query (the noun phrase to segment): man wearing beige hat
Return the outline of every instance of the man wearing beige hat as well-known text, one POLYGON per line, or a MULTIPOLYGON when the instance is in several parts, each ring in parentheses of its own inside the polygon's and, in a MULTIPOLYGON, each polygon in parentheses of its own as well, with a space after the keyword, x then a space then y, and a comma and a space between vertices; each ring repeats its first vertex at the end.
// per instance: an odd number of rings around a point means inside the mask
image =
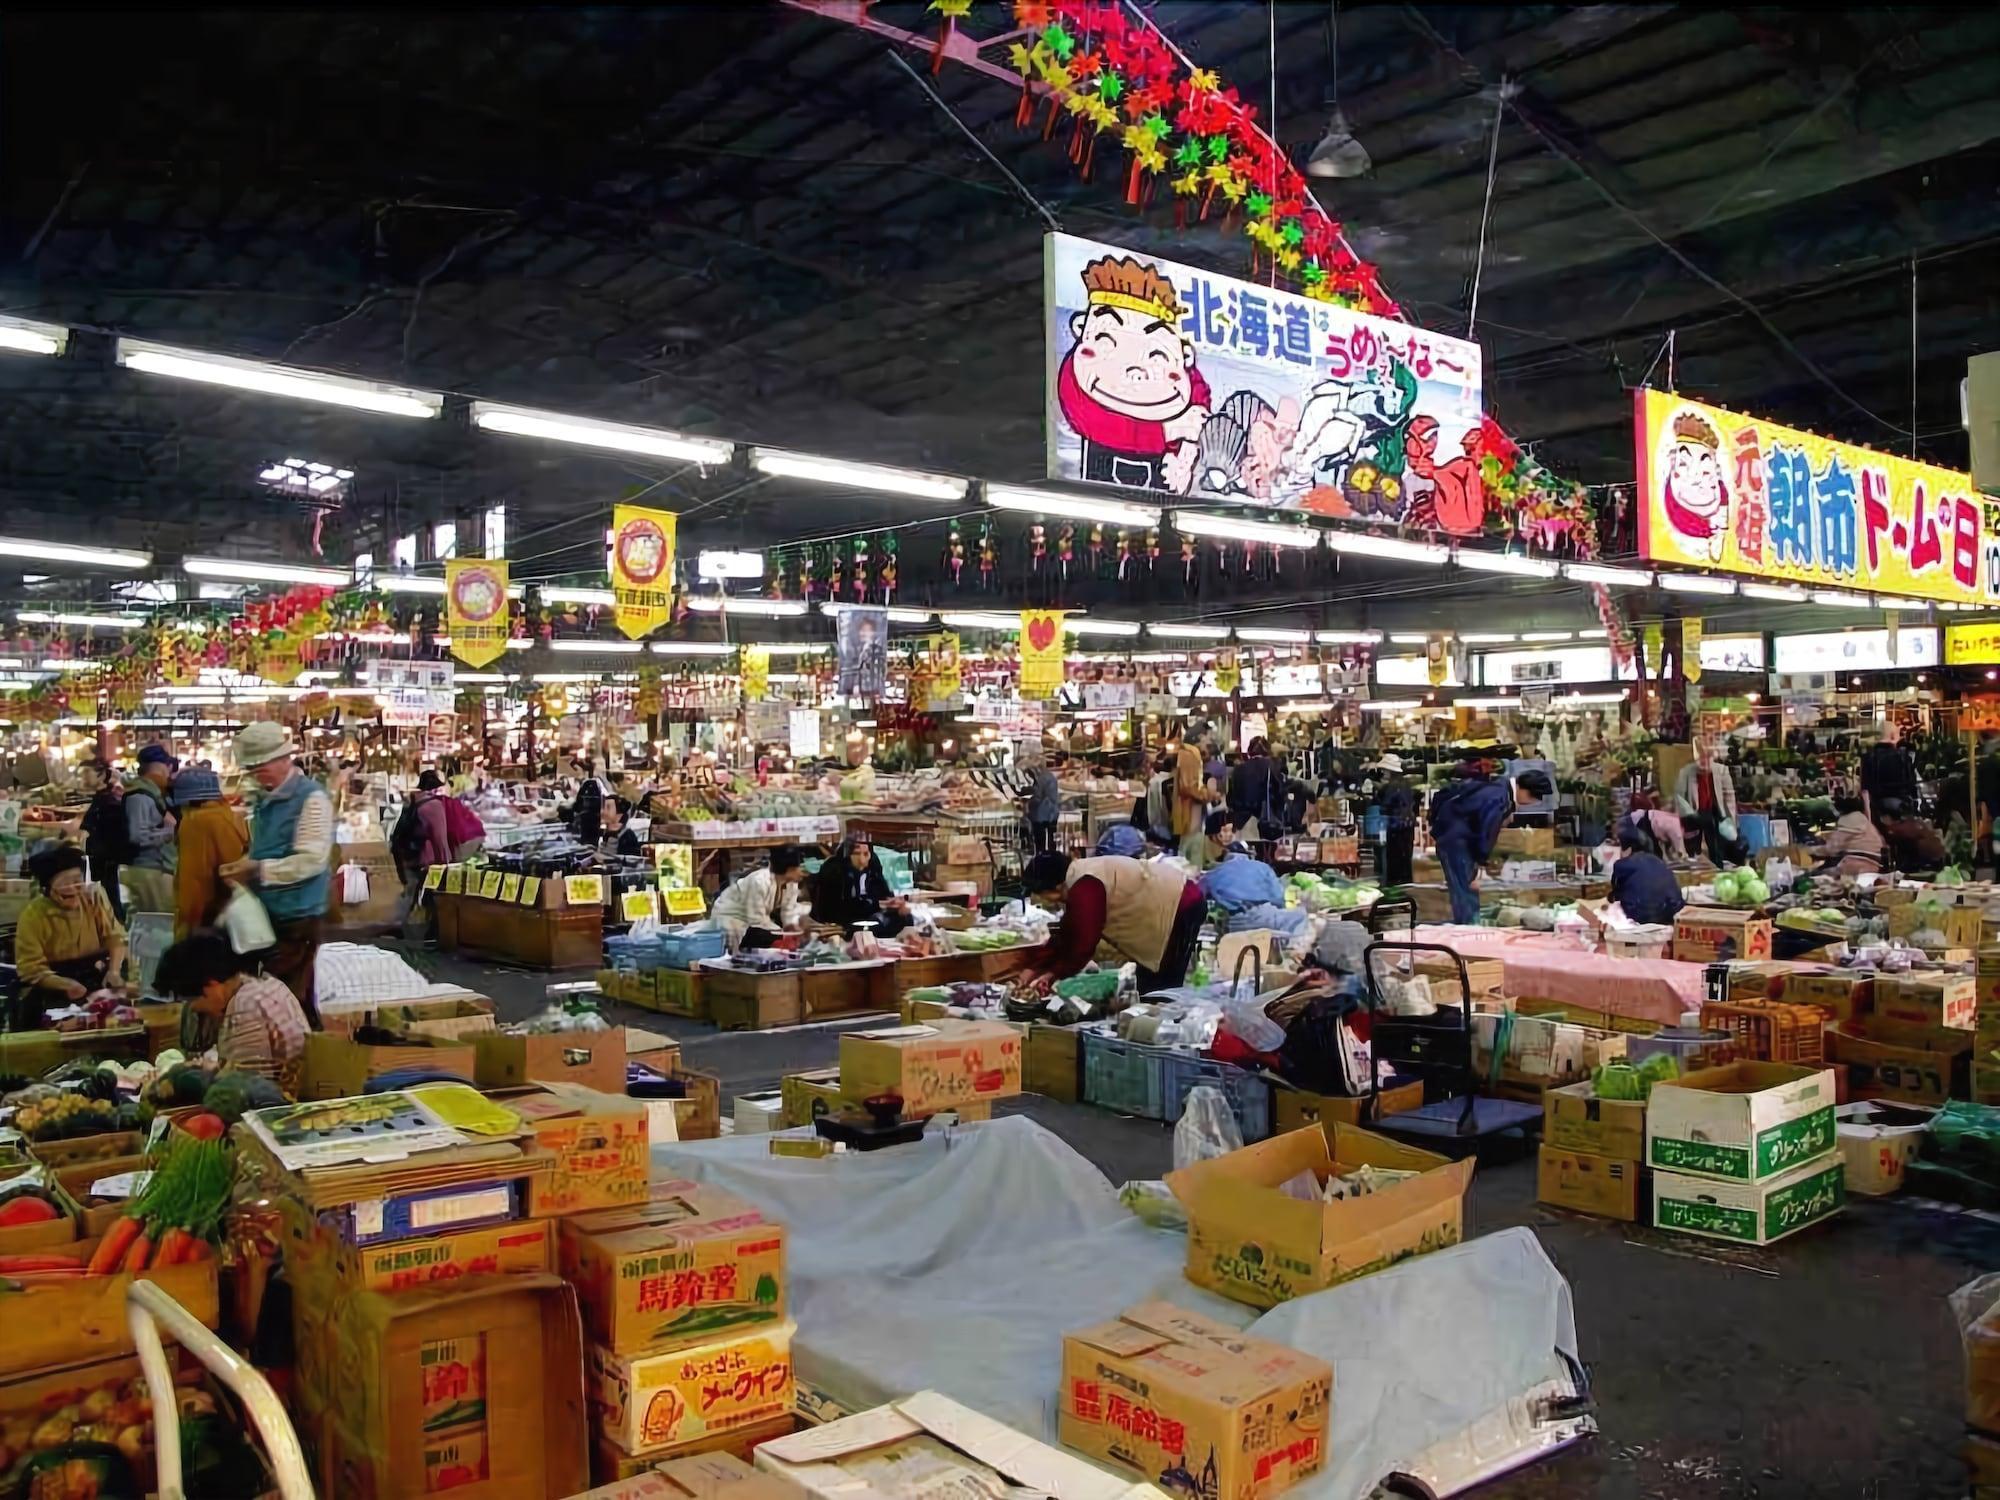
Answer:
POLYGON ((220 868, 223 879, 248 884, 265 904, 277 941, 263 961, 265 972, 281 980, 300 1001, 310 1024, 319 1030, 313 980, 323 918, 327 905, 334 818, 331 801, 324 789, 297 769, 294 760, 297 748, 282 725, 262 721, 248 725, 237 735, 234 748, 237 765, 261 790, 252 821, 248 856, 220 868))

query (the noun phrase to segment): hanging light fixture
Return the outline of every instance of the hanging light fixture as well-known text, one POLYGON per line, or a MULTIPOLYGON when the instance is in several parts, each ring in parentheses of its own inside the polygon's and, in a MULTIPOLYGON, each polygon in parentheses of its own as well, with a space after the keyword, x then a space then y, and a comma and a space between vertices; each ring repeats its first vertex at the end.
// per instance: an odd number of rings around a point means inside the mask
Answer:
POLYGON ((1327 101, 1330 109, 1326 131, 1313 149, 1304 167, 1305 175, 1318 178, 1352 178, 1366 175, 1372 168, 1372 160, 1366 149, 1355 137, 1339 104, 1338 57, 1338 0, 1332 0, 1329 8, 1327 101))

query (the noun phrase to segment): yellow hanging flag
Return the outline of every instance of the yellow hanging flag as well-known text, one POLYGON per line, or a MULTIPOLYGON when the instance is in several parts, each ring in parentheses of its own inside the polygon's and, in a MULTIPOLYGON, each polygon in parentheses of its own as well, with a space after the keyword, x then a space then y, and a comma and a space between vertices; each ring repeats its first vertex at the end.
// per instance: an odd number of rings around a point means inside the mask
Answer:
POLYGON ((1682 618, 1681 668, 1683 677, 1690 682, 1699 682, 1702 676, 1701 647, 1703 632, 1703 622, 1700 617, 1691 616, 1682 618))
POLYGON ((1224 694, 1231 694, 1237 691, 1241 684, 1241 669, 1237 651, 1233 648, 1226 648, 1218 653, 1214 671, 1214 684, 1217 690, 1224 694))
POLYGON ((1064 678, 1065 632, 1063 624, 1065 612, 1057 610, 1027 609, 1020 612, 1019 644, 1020 670, 1019 692, 1023 698, 1052 698, 1059 694, 1064 678))
POLYGON ((954 632, 940 632, 927 638, 928 699, 933 703, 954 699, 962 689, 962 674, 959 636, 954 632))
POLYGON ((509 568, 505 559, 450 559, 446 563, 447 626, 454 657, 474 668, 483 668, 503 655, 509 635, 509 568))
POLYGON ((617 626, 629 639, 643 637, 668 621, 671 614, 677 519, 674 513, 621 504, 615 508, 611 555, 612 585, 616 603, 615 611, 617 626))
POLYGON ((742 690, 746 702, 761 702, 769 696, 769 678, 770 658, 768 649, 746 646, 741 649, 741 670, 742 690))

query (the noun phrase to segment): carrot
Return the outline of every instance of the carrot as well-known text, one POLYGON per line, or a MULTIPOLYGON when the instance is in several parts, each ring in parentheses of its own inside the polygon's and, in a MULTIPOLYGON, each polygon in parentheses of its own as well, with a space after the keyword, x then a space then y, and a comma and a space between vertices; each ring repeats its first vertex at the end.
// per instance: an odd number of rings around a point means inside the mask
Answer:
POLYGON ((84 1263, 75 1256, 49 1254, 45 1255, 18 1255, 0 1256, 0 1276, 65 1270, 80 1272, 84 1270, 84 1263))
POLYGON ((145 1269, 148 1263, 153 1244, 151 1237, 142 1225, 139 1235, 132 1242, 120 1266, 121 1271, 128 1274, 145 1269))
POLYGON ((118 1270, 129 1248, 142 1233, 143 1226, 139 1218, 127 1217, 121 1219, 103 1237, 88 1263, 87 1270, 93 1275, 112 1274, 118 1270))
POLYGON ((189 1258, 187 1253, 194 1241, 194 1236, 185 1228, 176 1226, 169 1229, 162 1237, 152 1264, 156 1266, 165 1266, 179 1263, 189 1258))
POLYGON ((205 1239, 195 1236, 181 1256, 179 1263, 184 1264, 198 1262, 214 1258, 214 1247, 205 1239))

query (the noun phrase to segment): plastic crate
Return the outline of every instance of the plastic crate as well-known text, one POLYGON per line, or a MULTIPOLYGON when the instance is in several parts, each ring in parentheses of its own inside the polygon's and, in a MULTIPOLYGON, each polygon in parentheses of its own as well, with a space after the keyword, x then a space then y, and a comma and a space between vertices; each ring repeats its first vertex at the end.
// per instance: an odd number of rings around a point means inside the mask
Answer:
POLYGON ((1126 1041, 1108 1032, 1089 1030, 1082 1032, 1084 1083, 1084 1102, 1142 1118, 1165 1119, 1165 1075, 1169 1049, 1126 1041))
POLYGON ((658 966, 658 948, 652 936, 611 935, 604 938, 604 946, 609 969, 623 973, 649 972, 658 966))
POLYGON ((699 961, 724 957, 726 950, 726 939, 719 928, 682 928, 659 931, 655 939, 658 956, 658 966, 678 970, 692 970, 699 961))
POLYGON ((1754 1001, 1705 1002, 1700 1009, 1702 1030, 1727 1032, 1735 1038, 1740 1056, 1750 1060, 1819 1066, 1824 1062, 1824 1028, 1827 1022, 1827 1013, 1816 1006, 1754 1001))
POLYGON ((1211 1085, 1221 1090, 1237 1120, 1245 1145, 1265 1139, 1271 1134, 1272 1106, 1270 1084, 1264 1076, 1223 1061, 1187 1054, 1173 1054, 1166 1059, 1164 1088, 1165 1120, 1176 1123, 1184 1112, 1189 1093, 1199 1085, 1211 1085))

